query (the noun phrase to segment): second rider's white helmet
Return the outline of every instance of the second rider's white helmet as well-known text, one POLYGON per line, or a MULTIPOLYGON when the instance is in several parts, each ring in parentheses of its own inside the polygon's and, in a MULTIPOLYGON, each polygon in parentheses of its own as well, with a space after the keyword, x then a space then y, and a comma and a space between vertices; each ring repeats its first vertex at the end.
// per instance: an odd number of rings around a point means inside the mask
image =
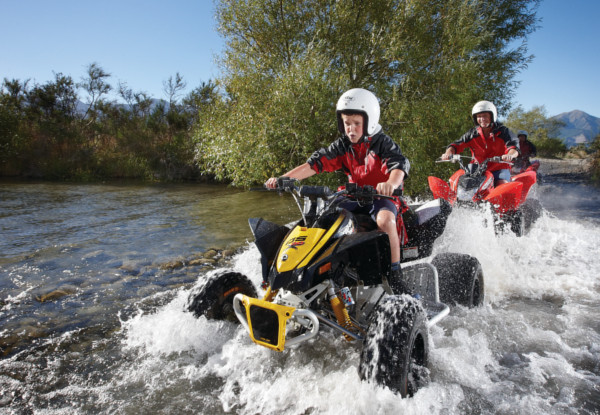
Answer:
POLYGON ((339 99, 336 106, 336 113, 339 131, 344 135, 344 128, 341 116, 342 113, 358 113, 364 115, 364 130, 368 136, 372 136, 382 128, 379 124, 380 112, 380 107, 376 96, 371 92, 365 89, 359 88, 355 88, 345 92, 339 99))
POLYGON ((476 115, 483 112, 487 112, 491 113, 492 117, 492 123, 495 123, 497 120, 497 110, 495 106, 492 102, 488 101, 479 101, 473 106, 472 113, 472 117, 475 124, 477 125, 476 115))

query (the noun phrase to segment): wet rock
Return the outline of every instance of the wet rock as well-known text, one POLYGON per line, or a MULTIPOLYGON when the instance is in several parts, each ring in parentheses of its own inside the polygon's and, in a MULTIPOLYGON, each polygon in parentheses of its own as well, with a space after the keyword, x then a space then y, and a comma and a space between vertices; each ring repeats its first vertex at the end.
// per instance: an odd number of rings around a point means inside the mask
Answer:
POLYGON ((203 254, 204 258, 213 258, 217 256, 218 255, 218 251, 215 249, 210 249, 203 254))
POLYGON ((233 256, 236 252, 236 250, 234 249, 226 249, 222 251, 222 255, 224 258, 228 258, 233 256))
POLYGON ((153 276, 156 274, 156 270, 154 267, 150 266, 145 266, 140 269, 138 274, 136 275, 139 277, 148 277, 153 276))
POLYGON ((131 274, 135 274, 139 273, 140 268, 140 264, 136 262, 132 261, 124 261, 119 268, 120 269, 126 272, 131 274))
POLYGON ((213 265, 217 263, 217 260, 210 258, 197 258, 189 261, 189 265, 191 266, 206 265, 213 265))
POLYGON ((48 332, 46 328, 40 326, 25 324, 27 325, 22 325, 12 330, 8 336, 0 336, 0 356, 6 356, 26 344, 30 344, 32 340, 48 336, 48 332))
POLYGON ((175 260, 162 264, 161 264, 159 268, 163 270, 172 270, 181 268, 185 265, 183 260, 175 260))
POLYGON ((66 296, 74 294, 77 291, 73 288, 66 287, 60 288, 45 294, 36 295, 35 299, 41 303, 51 301, 55 301, 66 296))
POLYGON ((186 266, 218 266, 222 262, 229 259, 237 252, 238 248, 232 247, 228 247, 224 249, 218 248, 211 248, 204 252, 196 253, 184 259, 179 259, 158 265, 159 269, 164 270, 173 270, 182 268, 186 266))
POLYGON ((27 326, 22 327, 20 333, 16 333, 23 338, 29 339, 30 340, 39 338, 47 336, 47 332, 44 328, 30 325, 25 325, 27 326))

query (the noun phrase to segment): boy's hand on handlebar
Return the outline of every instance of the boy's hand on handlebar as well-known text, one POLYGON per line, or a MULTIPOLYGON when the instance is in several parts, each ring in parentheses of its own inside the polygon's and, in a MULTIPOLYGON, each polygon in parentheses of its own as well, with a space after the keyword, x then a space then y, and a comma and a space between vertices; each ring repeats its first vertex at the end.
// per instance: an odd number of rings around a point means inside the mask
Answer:
POLYGON ((386 196, 393 196, 394 191, 397 187, 387 182, 381 182, 376 186, 377 193, 386 196))
POLYGON ((454 155, 456 154, 453 147, 449 147, 446 151, 447 152, 443 153, 441 157, 440 157, 442 161, 447 161, 453 159, 454 155))
POLYGON ((503 161, 505 161, 509 162, 513 161, 515 157, 513 155, 509 154, 505 154, 501 157, 503 161))
POLYGON ((278 178, 272 177, 265 182, 264 186, 269 189, 276 189, 278 188, 278 184, 277 179, 278 178))

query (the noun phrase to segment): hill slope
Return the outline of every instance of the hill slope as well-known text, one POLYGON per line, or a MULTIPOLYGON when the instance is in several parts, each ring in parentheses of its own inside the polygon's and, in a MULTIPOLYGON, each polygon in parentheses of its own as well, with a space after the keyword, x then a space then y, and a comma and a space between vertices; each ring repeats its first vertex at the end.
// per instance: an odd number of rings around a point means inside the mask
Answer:
POLYGON ((578 144, 583 144, 591 142, 600 132, 600 118, 592 116, 582 111, 576 110, 564 113, 551 117, 565 123, 565 125, 560 131, 559 136, 568 147, 571 147, 578 144))

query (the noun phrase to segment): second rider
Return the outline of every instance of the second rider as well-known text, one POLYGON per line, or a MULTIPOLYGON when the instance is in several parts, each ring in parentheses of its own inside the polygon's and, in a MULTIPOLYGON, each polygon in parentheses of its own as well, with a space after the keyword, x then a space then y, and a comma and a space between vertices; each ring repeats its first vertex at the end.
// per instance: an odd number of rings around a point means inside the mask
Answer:
MULTIPOLYGON (((495 105, 488 101, 480 101, 475 104, 472 110, 472 118, 475 126, 467 132, 458 140, 450 144, 441 158, 443 160, 449 160, 453 154, 460 154, 466 147, 470 148, 474 160, 472 162, 483 163, 486 159, 497 156, 501 157, 503 161, 510 162, 514 159, 519 156, 519 144, 518 140, 512 137, 508 128, 497 121, 497 111, 495 105)), ((510 165, 505 163, 490 162, 486 168, 494 175, 494 186, 511 181, 510 165)))

